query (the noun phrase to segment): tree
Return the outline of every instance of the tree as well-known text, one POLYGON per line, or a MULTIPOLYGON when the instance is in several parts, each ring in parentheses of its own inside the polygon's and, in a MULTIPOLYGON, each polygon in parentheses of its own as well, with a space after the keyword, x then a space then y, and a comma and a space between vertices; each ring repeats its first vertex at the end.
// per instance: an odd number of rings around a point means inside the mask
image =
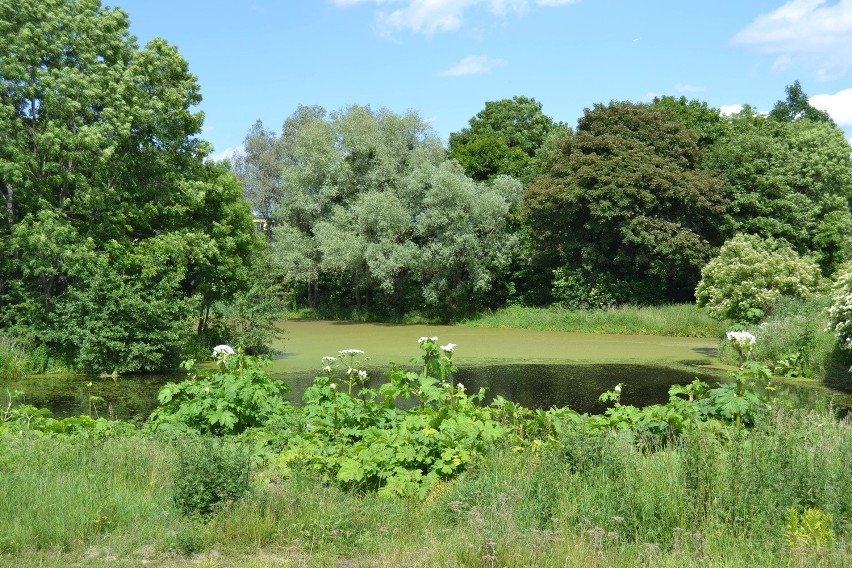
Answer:
POLYGON ((524 217, 530 228, 534 249, 534 263, 542 270, 552 271, 558 268, 578 270, 591 281, 598 281, 601 275, 621 289, 619 301, 657 302, 690 297, 698 280, 700 268, 711 256, 714 244, 718 243, 722 214, 726 205, 719 180, 699 167, 701 154, 696 135, 662 110, 651 105, 614 102, 586 110, 579 122, 577 132, 564 138, 549 160, 550 171, 529 186, 525 195, 524 217))
POLYGON ((210 147, 198 138, 204 115, 191 110, 201 100, 197 81, 176 49, 158 37, 140 49, 129 33, 127 15, 119 9, 102 7, 98 0, 0 0, 0 189, 5 207, 0 226, 0 302, 3 306, 0 324, 64 353, 67 363, 88 370, 130 370, 172 365, 187 336, 171 334, 170 329, 192 330, 192 317, 244 285, 243 267, 254 242, 249 210, 232 175, 221 167, 203 163, 210 147), (121 348, 102 350, 98 341, 108 341, 121 348))
POLYGON ((287 121, 279 142, 284 149, 281 167, 284 198, 275 213, 276 225, 270 247, 278 277, 292 297, 313 307, 346 310, 353 309, 398 317, 411 310, 424 311, 448 319, 494 301, 500 273, 513 257, 516 239, 508 230, 509 212, 520 205, 520 183, 500 175, 487 186, 472 181, 455 162, 449 161, 439 139, 415 112, 402 115, 353 105, 339 112, 305 112, 303 106, 287 121))
POLYGON ((763 239, 757 236, 740 234, 727 241, 721 248, 719 254, 702 269, 702 278, 694 293, 700 306, 706 306, 711 316, 720 319, 726 318, 744 322, 755 322, 764 317, 781 296, 808 297, 814 293, 820 280, 818 267, 812 262, 802 258, 786 243, 771 238, 763 239))
POLYGON ((769 118, 782 122, 793 122, 800 119, 804 119, 814 122, 821 122, 826 123, 832 126, 836 126, 836 124, 827 112, 817 109, 810 104, 808 96, 804 92, 798 79, 792 85, 788 85, 785 89, 786 95, 786 99, 777 101, 772 110, 769 114, 769 118))
POLYGON ((723 136, 727 129, 727 125, 719 110, 708 106, 707 102, 695 100, 688 100, 682 96, 678 98, 670 96, 655 97, 652 104, 667 111, 674 117, 678 118, 684 125, 698 136, 698 144, 700 148, 706 149, 723 136))
POLYGON ((801 254, 815 253, 825 275, 831 274, 837 266, 848 258, 852 244, 848 230, 843 226, 851 214, 849 206, 852 201, 852 151, 841 130, 827 123, 808 120, 781 123, 746 111, 732 118, 724 135, 712 145, 704 159, 703 165, 725 177, 724 189, 731 203, 725 233, 728 238, 737 233, 755 234, 767 238, 784 239, 801 254))
POLYGON ((832 304, 829 309, 829 330, 833 331, 841 349, 852 350, 852 265, 847 265, 838 272, 838 276, 833 286, 832 293, 832 304))
POLYGON ((530 161, 552 131, 561 127, 542 112, 542 105, 533 98, 516 96, 511 99, 485 102, 485 108, 468 121, 470 126, 449 136, 450 155, 460 162, 469 176, 476 180, 485 181, 501 174, 521 177, 530 161))

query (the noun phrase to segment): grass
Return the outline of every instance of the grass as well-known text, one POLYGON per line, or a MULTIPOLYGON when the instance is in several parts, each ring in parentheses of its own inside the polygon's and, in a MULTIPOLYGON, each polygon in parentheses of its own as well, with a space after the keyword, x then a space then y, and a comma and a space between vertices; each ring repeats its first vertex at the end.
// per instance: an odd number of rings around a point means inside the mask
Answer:
POLYGON ((654 307, 622 306, 610 309, 588 310, 568 310, 560 308, 536 308, 511 306, 462 322, 462 325, 477 327, 495 327, 574 332, 651 335, 686 337, 723 337, 725 331, 730 329, 731 322, 721 322, 710 318, 706 311, 693 304, 674 304, 654 307))
POLYGON ((6 334, 0 333, 0 378, 17 379, 24 376, 28 370, 28 360, 26 354, 19 344, 12 338, 6 334))
POLYGON ((172 499, 177 445, 137 434, 104 440, 75 438, 40 438, 17 434, 0 439, 0 468, 7 494, 0 502, 0 566, 203 566, 207 567, 354 566, 544 566, 847 566, 851 564, 852 470, 847 463, 852 451, 852 424, 824 412, 778 408, 755 428, 745 433, 712 422, 698 427, 659 452, 641 451, 630 432, 567 430, 536 452, 497 448, 461 476, 438 486, 423 502, 347 491, 320 481, 306 470, 284 480, 273 467, 256 468, 252 493, 206 520, 180 516, 172 499), (789 545, 785 537, 787 508, 816 508, 832 517, 833 543, 820 549, 789 545))

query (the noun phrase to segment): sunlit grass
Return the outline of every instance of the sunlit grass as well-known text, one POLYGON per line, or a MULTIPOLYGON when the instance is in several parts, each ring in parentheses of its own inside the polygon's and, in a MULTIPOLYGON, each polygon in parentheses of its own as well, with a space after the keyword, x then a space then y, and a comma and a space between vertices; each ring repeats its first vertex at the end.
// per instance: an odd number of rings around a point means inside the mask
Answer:
POLYGON ((536 308, 512 306, 462 322, 465 326, 514 328, 574 332, 652 335, 687 337, 722 337, 725 331, 730 328, 731 322, 713 320, 704 310, 693 304, 673 304, 664 306, 622 306, 609 309, 585 310, 568 310, 554 307, 548 308, 536 308))

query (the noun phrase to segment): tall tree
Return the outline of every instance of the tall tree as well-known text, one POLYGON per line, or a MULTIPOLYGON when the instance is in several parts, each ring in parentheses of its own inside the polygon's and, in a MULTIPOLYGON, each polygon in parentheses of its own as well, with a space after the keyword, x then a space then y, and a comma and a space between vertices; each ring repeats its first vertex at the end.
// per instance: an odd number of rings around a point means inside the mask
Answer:
POLYGON ((4 306, 1 324, 64 352, 68 362, 91 370, 131 370, 173 364, 176 351, 174 339, 141 324, 159 319, 126 309, 112 312, 110 306, 144 306, 150 310, 162 308, 164 318, 180 317, 179 327, 187 330, 197 307, 221 298, 241 285, 238 258, 253 246, 249 210, 231 173, 203 162, 210 147, 198 138, 204 116, 191 108, 201 100, 196 79, 176 49, 158 37, 140 49, 129 32, 127 15, 117 8, 102 7, 98 0, 0 0, 0 186, 5 207, 0 226, 2 268, 0 272, 0 301, 4 306), (110 337, 126 348, 103 358, 86 355, 85 341, 60 332, 75 325, 75 333, 104 334, 104 325, 111 326, 110 337), (135 348, 150 354, 142 357, 127 356, 135 348))
POLYGON ((511 99, 485 102, 485 108, 468 121, 470 126, 450 135, 449 142, 451 156, 460 162, 468 175, 474 179, 485 181, 502 174, 521 178, 529 164, 530 160, 544 143, 550 133, 562 127, 542 112, 542 104, 532 98, 517 95, 511 99))
POLYGON ((804 92, 798 79, 792 85, 788 85, 785 89, 786 95, 786 100, 778 100, 768 115, 771 119, 783 122, 792 122, 800 119, 804 119, 816 122, 824 122, 836 127, 836 124, 827 112, 815 108, 809 102, 809 98, 804 92))
POLYGON ((720 220, 726 204, 721 191, 721 181, 699 168, 701 155, 696 135, 662 109, 649 105, 624 102, 615 102, 587 109, 579 121, 577 132, 564 138, 550 160, 550 171, 528 187, 525 197, 524 213, 533 239, 537 265, 544 269, 567 268, 595 281, 602 274, 619 292, 618 301, 654 302, 689 299, 699 278, 701 266, 709 259, 715 245, 719 244, 720 220))

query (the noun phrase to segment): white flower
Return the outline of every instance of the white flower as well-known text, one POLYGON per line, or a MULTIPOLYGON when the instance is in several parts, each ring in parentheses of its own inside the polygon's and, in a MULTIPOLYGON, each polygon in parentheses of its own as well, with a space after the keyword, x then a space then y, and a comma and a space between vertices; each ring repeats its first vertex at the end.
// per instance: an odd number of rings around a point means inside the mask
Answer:
POLYGON ((220 355, 236 355, 235 350, 231 346, 223 344, 224 345, 218 345, 214 347, 212 355, 214 358, 220 355))
POLYGON ((332 383, 328 386, 333 390, 336 389, 337 386, 336 383, 332 383))
POLYGON ((446 345, 440 347, 442 351, 449 352, 447 353, 452 353, 457 345, 458 344, 451 343, 451 342, 446 345))
POLYGON ((337 352, 341 355, 349 355, 364 354, 364 351, 359 349, 345 349, 337 352))
POLYGON ((616 394, 620 394, 622 392, 622 388, 621 384, 617 384, 613 389, 616 394))
POLYGON ((327 372, 328 373, 332 372, 332 367, 329 365, 327 365, 323 367, 323 371, 327 372))
POLYGON ((438 341, 438 337, 436 336, 430 337, 431 341, 437 342, 438 341))
POLYGON ((726 333, 726 338, 731 341, 744 345, 754 345, 756 342, 756 337, 748 331, 730 331, 726 333))
POLYGON ((365 370, 359 370, 358 374, 359 376, 362 380, 366 379, 368 374, 367 373, 365 370))
POLYGON ((422 345, 422 344, 428 340, 428 338, 426 337, 421 337, 418 339, 418 343, 422 345))
POLYGON ((459 382, 458 384, 457 382, 457 388, 461 390, 465 389, 463 383, 459 382))
POLYGON ((322 362, 328 364, 333 363, 337 361, 337 357, 325 356, 322 358, 322 362))

